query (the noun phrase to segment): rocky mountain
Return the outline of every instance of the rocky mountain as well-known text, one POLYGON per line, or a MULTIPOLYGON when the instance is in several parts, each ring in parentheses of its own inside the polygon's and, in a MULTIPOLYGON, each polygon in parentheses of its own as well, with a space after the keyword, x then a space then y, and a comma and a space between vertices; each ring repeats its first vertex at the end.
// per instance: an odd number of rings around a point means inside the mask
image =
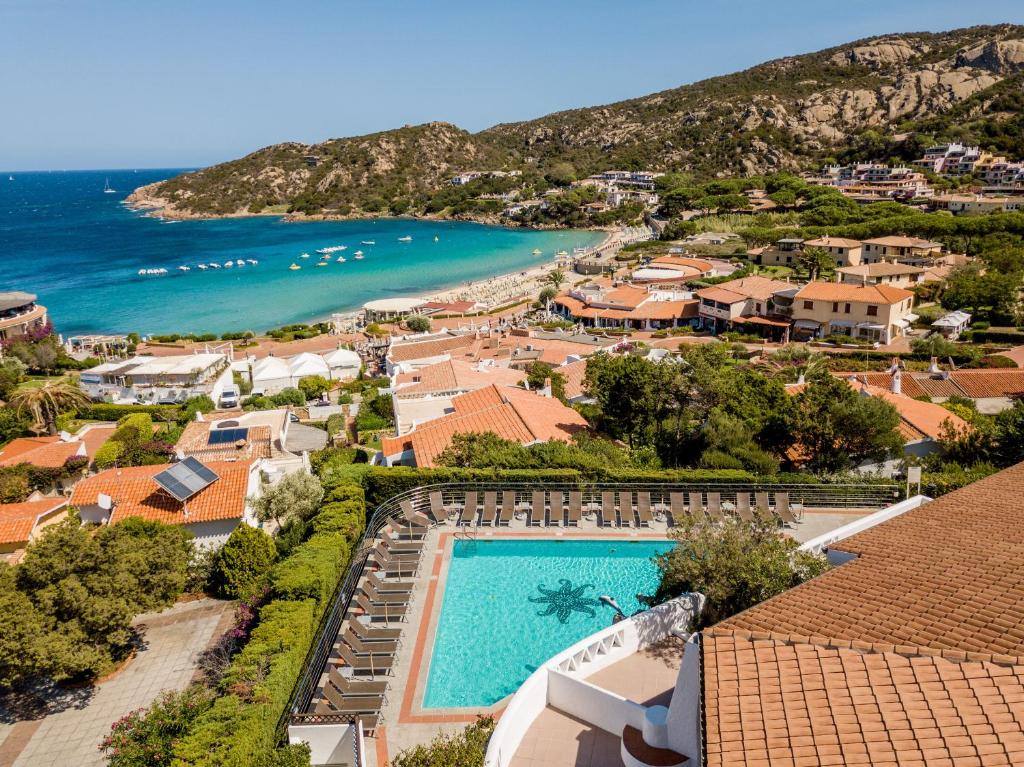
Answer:
POLYGON ((805 55, 782 58, 737 73, 610 105, 565 111, 524 122, 498 125, 473 135, 447 123, 435 123, 309 145, 290 143, 267 147, 245 157, 137 190, 133 202, 163 208, 168 215, 240 215, 284 209, 303 216, 438 212, 438 197, 453 174, 467 170, 522 170, 525 182, 536 190, 551 182, 615 167, 684 171, 707 177, 801 169, 849 151, 867 135, 876 139, 870 146, 899 154, 897 145, 909 135, 928 141, 946 138, 975 140, 1004 152, 1017 149, 1024 91, 1024 26, 1001 25, 962 29, 948 32, 884 35, 805 55))

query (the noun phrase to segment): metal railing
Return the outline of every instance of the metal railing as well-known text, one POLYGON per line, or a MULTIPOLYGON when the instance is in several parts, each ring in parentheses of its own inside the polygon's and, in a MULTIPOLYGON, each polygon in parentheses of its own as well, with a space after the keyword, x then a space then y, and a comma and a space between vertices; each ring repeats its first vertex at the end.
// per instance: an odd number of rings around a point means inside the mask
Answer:
POLYGON ((555 492, 582 491, 584 505, 601 504, 603 492, 631 493, 646 491, 667 501, 669 492, 703 493, 719 493, 723 502, 735 502, 737 493, 767 493, 772 504, 777 493, 788 493, 790 504, 800 504, 805 509, 881 509, 901 500, 901 487, 894 484, 826 484, 727 482, 652 482, 646 483, 579 481, 534 483, 493 481, 447 483, 418 486, 393 496, 376 508, 352 557, 346 577, 340 584, 322 618, 304 665, 304 669, 280 724, 282 734, 287 724, 354 724, 356 717, 352 715, 311 713, 312 700, 376 539, 386 526, 403 515, 401 502, 409 499, 416 510, 428 509, 432 492, 440 492, 445 506, 450 509, 462 504, 466 492, 513 491, 523 503, 528 503, 536 490, 555 492))

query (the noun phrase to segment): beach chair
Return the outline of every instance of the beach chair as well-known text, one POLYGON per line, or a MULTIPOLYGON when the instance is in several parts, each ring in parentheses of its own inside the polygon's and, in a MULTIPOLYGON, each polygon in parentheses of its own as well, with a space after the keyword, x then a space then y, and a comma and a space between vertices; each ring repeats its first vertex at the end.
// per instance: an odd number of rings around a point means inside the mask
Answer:
POLYGON ((425 515, 415 510, 412 502, 408 499, 401 499, 400 504, 403 518, 409 526, 420 527, 429 527, 432 521, 425 515))
POLYGON ((566 497, 564 491, 549 491, 548 525, 564 526, 566 513, 566 497))
POLYGON ((579 491, 569 491, 568 496, 567 521, 567 526, 574 526, 578 527, 582 518, 582 502, 583 494, 579 491))
POLYGON ((351 616, 348 620, 349 625, 356 636, 360 638, 363 642, 378 642, 397 641, 401 639, 402 630, 398 628, 390 628, 375 626, 368 622, 363 620, 356 616, 351 616))
POLYGON ((388 680, 357 680, 343 674, 338 666, 331 664, 328 668, 328 681, 344 695, 352 697, 364 697, 385 694, 390 684, 388 680))
POLYGON ((638 491, 637 496, 636 512, 640 527, 649 527, 654 520, 654 518, 651 507, 651 499, 649 491, 638 491))
POLYGON ((679 525, 686 514, 686 506, 684 493, 680 491, 671 491, 669 495, 670 503, 669 515, 671 520, 674 525, 679 525))
POLYGON ((497 491, 486 491, 484 494, 483 506, 480 517, 480 525, 494 525, 497 513, 497 491))
POLYGON ((434 491, 429 494, 429 514, 436 524, 443 524, 448 519, 448 513, 444 506, 442 493, 439 491, 434 491))
POLYGON ((687 505, 688 513, 692 516, 700 516, 703 512, 703 500, 702 493, 699 492, 695 493, 692 492, 687 494, 687 505))
POLYGON ((750 492, 741 492, 737 494, 736 512, 739 518, 746 522, 754 522, 755 518, 751 509, 750 496, 750 492))
POLYGON ((382 619, 386 622, 397 621, 403 620, 408 607, 407 604, 375 604, 370 601, 365 594, 357 592, 353 597, 353 601, 367 618, 374 619, 382 619))
POLYGON ((721 500, 721 494, 718 492, 707 492, 707 514, 712 520, 720 522, 724 520, 724 515, 722 511, 721 500))
POLYGON ((395 657, 389 653, 358 655, 344 642, 339 642, 335 646, 339 658, 355 672, 369 672, 374 675, 379 672, 386 673, 391 669, 395 657))
POLYGON ((390 523, 388 528, 382 536, 387 540, 393 541, 412 542, 422 542, 425 537, 427 528, 419 525, 405 525, 400 520, 395 520, 390 523))
POLYGON ((368 696, 348 697, 344 696, 330 684, 324 686, 323 695, 334 709, 331 713, 336 713, 349 715, 378 712, 383 702, 383 696, 368 696))
POLYGON ((532 491, 532 502, 528 512, 528 517, 527 522, 528 526, 540 526, 544 524, 545 520, 545 509, 546 503, 544 491, 532 491))
POLYGON ((767 492, 755 492, 755 507, 754 512, 756 516, 766 520, 772 520, 772 515, 769 501, 769 497, 767 492))
POLYGON ((422 552, 424 543, 420 540, 413 540, 397 538, 383 538, 379 544, 392 555, 401 555, 414 556, 418 557, 422 552))
POLYGON ((385 578, 381 578, 376 571, 367 571, 366 577, 380 593, 407 593, 411 592, 414 586, 413 582, 407 581, 396 580, 385 578))
POLYGON ((382 593, 376 590, 372 583, 365 580, 360 583, 359 589, 367 596, 371 603, 380 604, 393 604, 407 605, 409 598, 408 593, 382 593))
POLYGON ((458 522, 460 526, 473 524, 476 518, 478 503, 478 493, 475 491, 470 491, 465 493, 464 505, 460 514, 458 522))
POLYGON ((600 521, 600 526, 612 526, 618 521, 618 517, 616 495, 615 491, 603 491, 601 496, 600 521))
POLYGON ((623 527, 632 527, 637 524, 636 514, 636 510, 634 502, 634 495, 632 491, 625 492, 621 491, 618 494, 619 516, 619 524, 623 527))
POLYGON ((379 564, 383 561, 388 562, 400 562, 416 563, 420 560, 421 550, 395 550, 383 541, 379 541, 375 546, 371 553, 375 561, 379 564))
POLYGON ((398 648, 398 644, 397 640, 381 640, 365 643, 348 626, 342 636, 343 641, 349 645, 357 655, 378 654, 394 654, 398 648))
POLYGON ((790 509, 789 496, 788 492, 777 492, 775 495, 775 512, 785 526, 794 526, 798 521, 790 509))
POLYGON ((509 526, 515 515, 515 502, 516 494, 514 490, 502 490, 502 501, 497 522, 501 526, 509 526))

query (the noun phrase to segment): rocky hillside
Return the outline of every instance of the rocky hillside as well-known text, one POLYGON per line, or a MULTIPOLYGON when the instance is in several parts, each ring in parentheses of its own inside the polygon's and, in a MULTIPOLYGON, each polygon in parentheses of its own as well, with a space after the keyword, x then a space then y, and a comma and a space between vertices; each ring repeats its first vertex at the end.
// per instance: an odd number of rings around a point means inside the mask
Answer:
POLYGON ((526 122, 499 125, 474 135, 442 122, 309 145, 290 143, 265 148, 245 157, 137 190, 134 202, 162 207, 171 215, 233 215, 285 209, 300 214, 355 215, 380 212, 415 213, 437 209, 437 195, 451 175, 461 170, 520 169, 532 193, 550 182, 614 167, 686 171, 708 177, 804 168, 845 152, 873 136, 872 151, 897 152, 904 134, 917 134, 915 142, 954 137, 975 140, 1003 151, 1014 151, 1020 142, 1020 106, 1024 96, 1024 27, 1003 25, 943 32, 881 36, 810 54, 779 59, 742 71, 625 102, 557 113, 526 122))

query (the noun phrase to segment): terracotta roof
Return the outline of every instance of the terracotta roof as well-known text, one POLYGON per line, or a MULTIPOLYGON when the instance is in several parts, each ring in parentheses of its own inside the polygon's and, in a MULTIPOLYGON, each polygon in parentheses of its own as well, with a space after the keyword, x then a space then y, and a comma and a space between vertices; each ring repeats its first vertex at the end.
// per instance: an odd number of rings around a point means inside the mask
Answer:
POLYGON ((783 281, 771 279, 754 275, 719 283, 716 287, 753 299, 765 301, 778 291, 790 289, 796 286, 783 281))
POLYGON ((885 236, 881 237, 864 240, 864 244, 868 244, 892 247, 940 248, 942 244, 916 238, 903 236, 885 236))
POLYGON ((853 536, 831 547, 856 557, 810 581, 728 619, 703 632, 703 697, 708 765, 786 765, 1024 764, 1024 589, 1024 506, 1018 498, 1024 483, 1023 462, 853 536))
POLYGON ((385 456, 392 456, 408 450, 413 450, 417 467, 432 467, 435 458, 447 448, 455 434, 492 432, 505 439, 525 444, 555 440, 568 441, 575 432, 587 427, 586 421, 573 409, 565 406, 556 399, 514 387, 491 386, 457 396, 451 401, 454 412, 421 425, 404 435, 382 439, 382 451, 385 456))
POLYGON ((926 270, 920 267, 904 264, 884 262, 875 263, 836 268, 836 272, 858 276, 869 277, 923 274, 926 270))
POLYGON ((459 359, 450 359, 431 365, 426 366, 409 373, 402 373, 397 376, 398 396, 462 389, 471 390, 494 384, 503 385, 518 385, 526 378, 525 374, 521 371, 495 365, 480 367, 459 359))
POLYGON ((703 299, 703 298, 727 304, 731 304, 741 302, 747 302, 748 296, 735 292, 719 286, 712 286, 696 291, 696 295, 703 299))
POLYGON ((714 270, 714 266, 710 261, 682 256, 667 255, 656 258, 651 261, 651 265, 656 265, 669 267, 674 266, 684 267, 688 269, 694 269, 702 273, 708 273, 714 270))
POLYGON ((398 362, 429 358, 450 353, 457 349, 472 346, 476 339, 474 335, 457 335, 455 336, 426 340, 395 343, 391 344, 387 357, 393 362, 398 362))
POLYGON ((186 524, 220 520, 241 519, 244 514, 251 465, 250 461, 208 462, 207 467, 217 475, 218 479, 188 500, 186 518, 183 505, 160 488, 152 477, 168 468, 169 464, 106 470, 81 481, 75 487, 69 502, 76 507, 96 505, 99 493, 109 495, 115 503, 111 523, 129 517, 139 517, 171 524, 186 524))
POLYGON ((795 296, 795 300, 816 300, 857 302, 862 303, 891 305, 913 297, 913 293, 904 289, 886 285, 877 285, 863 286, 843 283, 827 282, 812 282, 802 286, 795 296))
POLYGON ((599 302, 620 305, 624 308, 635 308, 649 297, 649 292, 644 288, 625 284, 614 288, 603 296, 599 302))
POLYGON ((27 544, 40 517, 66 505, 67 501, 62 498, 48 498, 39 500, 0 505, 0 544, 27 544))
POLYGON ((694 318, 698 316, 699 301, 692 299, 673 301, 657 301, 651 300, 645 302, 630 313, 630 319, 669 320, 680 318, 694 318))
POLYGON ((964 420, 940 405, 915 399, 904 394, 897 394, 888 389, 868 385, 860 388, 871 396, 881 398, 895 407, 901 418, 900 433, 909 441, 928 439, 936 440, 942 436, 944 429, 948 426, 960 432, 970 431, 972 427, 964 420))
POLYGON ((106 443, 116 430, 116 425, 109 426, 92 426, 88 427, 79 433, 79 437, 86 447, 86 453, 90 460, 94 458, 97 452, 102 445, 106 443))
POLYGON ((832 237, 826 236, 824 237, 804 241, 804 246, 809 247, 826 247, 851 248, 861 248, 862 242, 858 240, 838 237, 832 237))
POLYGON ((587 360, 580 360, 554 368, 554 371, 560 373, 564 378, 564 388, 566 398, 570 400, 585 395, 584 384, 587 366, 587 360))
POLYGON ((62 442, 58 436, 48 437, 18 438, 9 443, 0 450, 0 466, 12 466, 22 464, 29 464, 40 467, 55 468, 62 467, 67 460, 79 454, 83 447, 83 443, 78 441, 62 442))
POLYGON ((272 429, 265 425, 246 427, 248 431, 244 445, 240 450, 234 443, 209 445, 210 428, 217 422, 203 421, 190 421, 175 446, 186 455, 195 457, 203 462, 233 460, 240 458, 248 460, 265 458, 269 459, 272 455, 272 429))
MULTIPOLYGON (((1024 396, 1024 369, 969 369, 950 372, 946 377, 919 371, 901 373, 901 392, 910 397, 928 396, 938 398, 961 396, 975 399, 1024 396)), ((891 390, 891 375, 886 372, 853 373, 849 372, 836 372, 836 376, 844 378, 855 377, 871 385, 891 390)))

